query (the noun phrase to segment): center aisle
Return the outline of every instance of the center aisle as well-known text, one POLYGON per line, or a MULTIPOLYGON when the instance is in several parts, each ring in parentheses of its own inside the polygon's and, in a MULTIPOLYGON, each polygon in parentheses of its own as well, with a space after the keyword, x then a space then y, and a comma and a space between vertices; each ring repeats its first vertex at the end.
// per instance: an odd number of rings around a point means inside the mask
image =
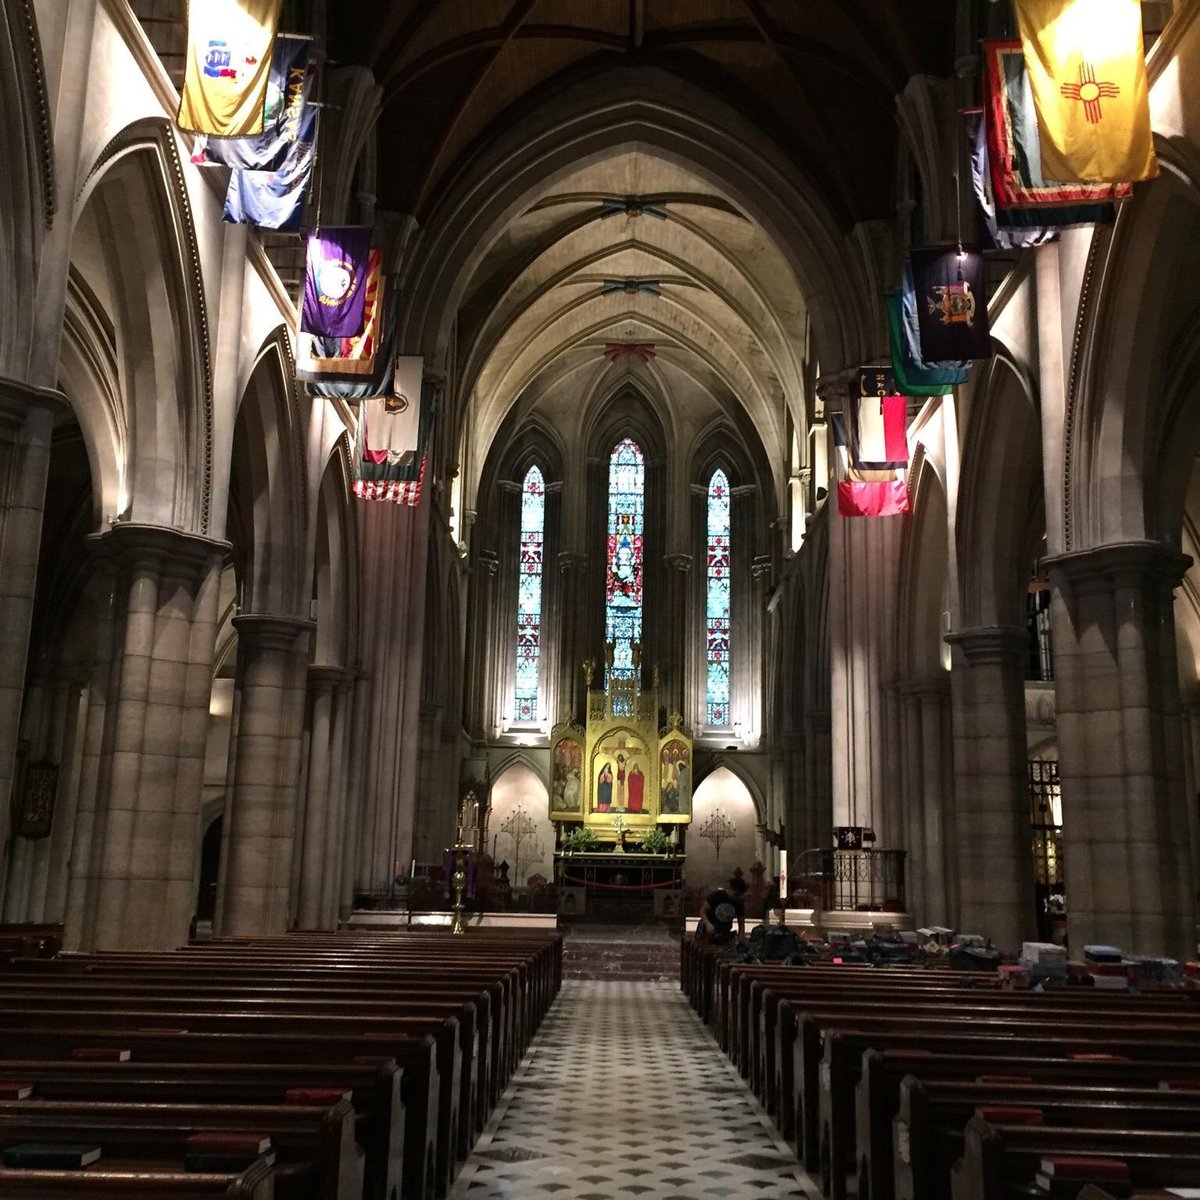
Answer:
POLYGON ((807 1184, 793 1152, 777 1136, 762 1109, 673 983, 567 981, 451 1193, 455 1200, 511 1200, 549 1196, 561 1200, 607 1200, 642 1195, 658 1200, 700 1200, 704 1197, 814 1200, 820 1193, 807 1184))

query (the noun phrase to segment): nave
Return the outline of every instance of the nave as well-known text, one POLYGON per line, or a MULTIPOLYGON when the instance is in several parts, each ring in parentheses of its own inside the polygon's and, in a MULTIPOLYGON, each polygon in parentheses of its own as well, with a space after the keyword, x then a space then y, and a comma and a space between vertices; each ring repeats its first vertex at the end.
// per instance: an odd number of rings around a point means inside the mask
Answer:
POLYGON ((651 1197, 655 1200, 696 1200, 755 1197, 765 1200, 813 1200, 819 1193, 807 1185, 793 1151, 779 1139, 761 1107, 673 982, 568 980, 455 1185, 453 1200, 615 1200, 619 1197, 651 1197))

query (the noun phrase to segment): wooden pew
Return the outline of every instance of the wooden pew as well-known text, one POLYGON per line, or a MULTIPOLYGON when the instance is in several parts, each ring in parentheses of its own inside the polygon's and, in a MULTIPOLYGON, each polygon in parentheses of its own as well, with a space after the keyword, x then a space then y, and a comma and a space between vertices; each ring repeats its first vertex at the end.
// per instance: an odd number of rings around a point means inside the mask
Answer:
POLYGON ((30 1083, 34 1099, 221 1105, 279 1105, 291 1089, 308 1088, 349 1090, 356 1115, 355 1135, 364 1152, 366 1200, 392 1200, 400 1194, 406 1118, 401 1097, 401 1072, 393 1059, 376 1065, 328 1064, 240 1064, 42 1061, 0 1060, 0 1079, 30 1083))
POLYGON ((966 1126, 963 1158, 955 1165, 952 1176, 952 1200, 1007 1200, 1032 1183, 1043 1155, 1094 1155, 1119 1158, 1128 1165, 1133 1183, 1138 1187, 1196 1186, 1200 1179, 1200 1131, 1162 1131, 993 1125, 976 1116, 966 1126))
POLYGON ((375 1038, 355 1035, 225 1032, 154 1033, 141 1030, 98 1030, 89 1026, 71 1028, 56 1026, 50 1030, 14 1031, 0 1024, 0 1058, 25 1061, 66 1060, 78 1047, 105 1047, 131 1050, 131 1061, 142 1064, 180 1061, 219 1064, 357 1064, 377 1066, 395 1058, 403 1070, 401 1089, 406 1119, 402 1175, 405 1200, 421 1200, 449 1189, 450 1164, 444 1141, 439 1145, 439 1080, 436 1046, 432 1036, 404 1039, 397 1037, 375 1038))
POLYGON ((188 1134, 215 1131, 252 1131, 270 1135, 275 1155, 275 1195, 278 1200, 362 1200, 363 1166, 354 1136, 354 1109, 346 1099, 324 1110, 291 1106, 224 1106, 29 1100, 0 1102, 0 1148, 24 1142, 78 1142, 99 1144, 107 1156, 121 1161, 143 1159, 157 1167, 167 1162, 173 1169, 182 1169, 188 1134))
POLYGON ((315 998, 276 995, 269 998, 227 991, 214 994, 194 993, 187 1001, 175 996, 162 997, 144 990, 136 993, 136 1002, 126 993, 99 990, 44 993, 33 990, 11 990, 0 987, 0 1022, 12 1013, 15 1019, 43 1028, 90 1013, 98 1028, 111 1021, 117 1026, 204 1028, 215 1018, 224 1029, 234 1017, 257 1021, 263 1028, 281 1027, 380 1030, 414 1018, 420 1025, 403 1027, 406 1033, 431 1032, 440 1043, 439 1066, 448 1085, 442 1094, 455 1158, 464 1160, 476 1135, 480 1094, 489 1072, 486 1011, 477 1010, 471 1001, 481 993, 441 991, 424 995, 406 990, 403 999, 358 1001, 337 994, 315 998), (458 1022, 459 1048, 455 1052, 442 1022, 458 1022), (457 1062, 457 1078, 447 1076, 457 1062))
POLYGON ((20 959, 0 982, 0 1053, 28 1060, 30 1048, 17 1049, 6 1037, 39 1042, 33 1052, 56 1058, 83 1044, 130 1048, 138 1059, 196 1059, 262 1066, 378 1059, 391 1050, 406 1068, 402 1086, 415 1136, 424 1116, 424 1137, 412 1137, 403 1172, 406 1193, 446 1192, 457 1159, 464 1155, 561 982, 562 938, 473 936, 463 940, 423 933, 412 937, 322 935, 264 939, 236 939, 166 954, 116 953, 65 955, 51 964, 20 959), (414 1020, 426 1020, 437 1050, 436 1071, 413 1047, 414 1020), (446 1059, 447 1027, 463 1034, 469 1051, 460 1061, 446 1059), (460 1120, 455 1106, 458 1094, 475 1099, 460 1120), (167 1037, 178 1051, 167 1054, 159 1037, 167 1037))
MULTIPOLYGON (((1200 1131, 1200 1093, 1062 1084, 1042 1080, 1034 1084, 1003 1084, 964 1082, 924 1082, 910 1075, 902 1084, 900 1106, 895 1125, 894 1175, 896 1200, 949 1200, 952 1167, 963 1152, 964 1129, 978 1109, 1001 1114, 1024 1108, 1037 1111, 1045 1125, 1053 1127, 1122 1128, 1185 1131, 1200 1131)), ((867 1185, 871 1200, 885 1200, 876 1188, 867 1185)), ((869 1178, 869 1172, 860 1172, 860 1178, 869 1178)))
POLYGON ((262 1160, 235 1175, 190 1173, 166 1168, 151 1172, 144 1161, 102 1160, 92 1166, 76 1171, 19 1170, 0 1167, 0 1196, 41 1200, 186 1200, 274 1200, 275 1172, 262 1160))
POLYGON ((1156 1061, 1126 1062, 1040 1057, 1006 1057, 1001 1059, 976 1055, 941 1056, 922 1049, 913 1051, 870 1049, 863 1055, 855 1098, 858 1192, 875 1200, 888 1200, 901 1181, 895 1158, 893 1124, 899 1112, 901 1083, 909 1076, 925 1081, 973 1084, 982 1077, 995 1081, 998 1095, 1008 1085, 1002 1082, 1005 1077, 1032 1080, 1031 1085, 1014 1084, 1035 1089, 1060 1087, 1109 1088, 1155 1093, 1162 1083, 1200 1081, 1200 1064, 1156 1061))
MULTIPOLYGON (((854 1098, 864 1052, 871 1047, 893 1046, 928 1049, 940 1054, 995 1054, 999 1059, 1013 1054, 1066 1058, 1102 1047, 1105 1052, 1137 1060, 1175 1059, 1200 1063, 1200 1029, 1197 1025, 1138 1030, 1139 1036, 1115 1036, 1113 1028, 1062 1019, 1039 1021, 1031 1014, 1007 1022, 989 1021, 986 1034, 970 1022, 952 1022, 930 1016, 912 1016, 889 1021, 869 1019, 857 1022, 859 1029, 830 1028, 824 1031, 824 1053, 819 1067, 818 1102, 819 1137, 817 1166, 828 1195, 835 1200, 844 1200, 848 1175, 853 1172, 856 1140, 854 1098)), ((805 1042, 814 1040, 810 1031, 805 1042)))

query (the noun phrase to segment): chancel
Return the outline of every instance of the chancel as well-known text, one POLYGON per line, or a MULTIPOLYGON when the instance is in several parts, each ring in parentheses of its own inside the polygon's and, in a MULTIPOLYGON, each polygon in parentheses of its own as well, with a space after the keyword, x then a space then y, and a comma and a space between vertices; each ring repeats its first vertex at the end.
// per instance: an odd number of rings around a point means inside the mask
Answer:
POLYGON ((1200 566, 1200 0, 0 0, 0 1195, 324 1197, 336 1200, 771 1196, 924 1200, 1164 1196, 1200 1184, 1200 566))

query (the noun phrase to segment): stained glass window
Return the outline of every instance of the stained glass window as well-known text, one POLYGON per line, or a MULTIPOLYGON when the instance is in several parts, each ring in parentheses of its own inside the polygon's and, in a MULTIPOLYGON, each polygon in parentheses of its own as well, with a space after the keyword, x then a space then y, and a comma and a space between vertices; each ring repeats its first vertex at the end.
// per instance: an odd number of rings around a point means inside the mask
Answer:
POLYGON ((706 719, 709 726, 730 726, 730 614, 731 608, 730 529, 731 504, 728 480, 723 470, 717 469, 710 479, 707 501, 706 605, 706 719))
POLYGON ((614 643, 612 675, 617 678, 634 677, 633 645, 642 639, 644 503, 645 465, 643 453, 633 440, 626 438, 616 444, 611 454, 609 468, 606 613, 606 639, 614 643))
POLYGON ((539 719, 538 701, 541 631, 543 551, 545 516, 545 487, 543 475, 536 464, 529 468, 522 486, 522 495, 517 626, 514 721, 534 723, 539 719))

